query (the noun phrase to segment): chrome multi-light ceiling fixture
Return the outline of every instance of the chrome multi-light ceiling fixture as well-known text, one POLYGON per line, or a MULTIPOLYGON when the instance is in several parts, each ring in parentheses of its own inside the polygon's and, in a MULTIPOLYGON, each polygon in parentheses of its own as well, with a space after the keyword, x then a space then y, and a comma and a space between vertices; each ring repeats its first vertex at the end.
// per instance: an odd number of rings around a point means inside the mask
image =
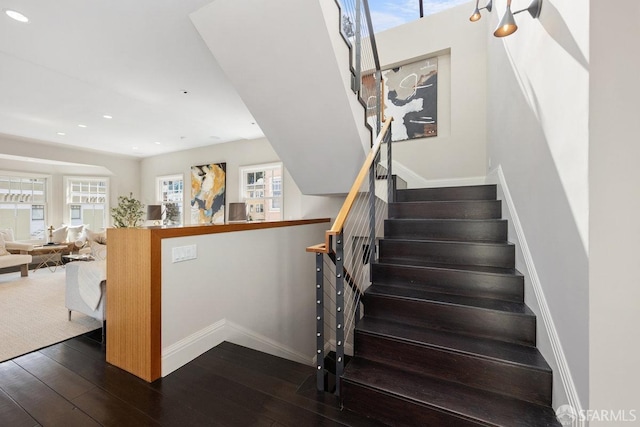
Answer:
MULTIPOLYGON (((514 18, 516 14, 527 11, 531 16, 532 18, 537 19, 540 15, 542 0, 533 0, 527 8, 513 12, 511 10, 511 4, 512 0, 507 0, 507 6, 504 14, 497 28, 493 33, 495 37, 504 37, 514 33, 518 28, 514 18)), ((478 6, 479 0, 476 0, 476 7, 473 13, 469 19, 473 22, 478 21, 481 17, 479 10, 486 9, 491 13, 492 7, 492 0, 490 0, 485 7, 479 9, 478 6)))

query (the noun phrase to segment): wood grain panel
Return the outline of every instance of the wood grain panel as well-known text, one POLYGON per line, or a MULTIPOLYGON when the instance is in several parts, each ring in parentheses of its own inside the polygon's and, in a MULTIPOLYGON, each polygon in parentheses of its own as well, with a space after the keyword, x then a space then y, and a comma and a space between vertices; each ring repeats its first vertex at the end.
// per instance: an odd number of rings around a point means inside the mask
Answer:
POLYGON ((161 243, 163 238, 169 238, 304 225, 329 222, 328 218, 271 222, 258 222, 222 225, 202 225, 175 227, 111 228, 107 230, 109 246, 107 261, 107 289, 106 294, 107 328, 106 358, 108 362, 145 380, 151 382, 161 377, 161 354, 162 350, 161 335, 162 318, 161 307, 161 287, 162 283, 161 270, 161 243))
MULTIPOLYGON (((152 381, 160 377, 160 320, 159 293, 160 285, 152 283, 152 249, 150 229, 116 228, 107 230, 107 239, 109 243, 107 264, 107 361, 147 381, 152 381)), ((153 278, 159 280, 159 272, 153 278)), ((159 264, 156 269, 160 271, 159 264)))

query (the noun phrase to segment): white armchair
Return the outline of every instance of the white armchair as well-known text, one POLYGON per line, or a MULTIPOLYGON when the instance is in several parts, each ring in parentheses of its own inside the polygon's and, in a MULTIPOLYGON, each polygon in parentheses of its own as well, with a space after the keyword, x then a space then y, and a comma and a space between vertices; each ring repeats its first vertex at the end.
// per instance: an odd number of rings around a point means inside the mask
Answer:
POLYGON ((32 261, 32 255, 29 254, 29 251, 33 250, 33 245, 29 244, 23 244, 12 242, 7 242, 5 248, 9 254, 7 255, 0 256, 0 268, 18 266, 20 266, 21 276, 27 278, 29 265, 32 261))
POLYGON ((102 323, 102 337, 103 343, 105 331, 104 324, 106 319, 105 312, 106 286, 106 280, 99 279, 91 285, 95 287, 99 286, 99 295, 94 296, 93 301, 98 301, 96 308, 92 307, 88 301, 86 295, 82 295, 81 287, 80 268, 93 267, 98 265, 100 261, 89 262, 81 261, 66 263, 66 280, 65 305, 68 310, 68 320, 71 321, 71 315, 72 311, 76 311, 96 319, 102 323))
POLYGON ((0 256, 0 268, 18 266, 19 264, 21 271, 21 276, 24 277, 28 276, 28 271, 29 265, 32 261, 32 256, 30 253, 34 248, 33 243, 19 242, 12 241, 12 234, 10 234, 5 230, 0 230, 0 239, 2 243, 0 246, 4 246, 6 252, 2 251, 7 255, 0 256))

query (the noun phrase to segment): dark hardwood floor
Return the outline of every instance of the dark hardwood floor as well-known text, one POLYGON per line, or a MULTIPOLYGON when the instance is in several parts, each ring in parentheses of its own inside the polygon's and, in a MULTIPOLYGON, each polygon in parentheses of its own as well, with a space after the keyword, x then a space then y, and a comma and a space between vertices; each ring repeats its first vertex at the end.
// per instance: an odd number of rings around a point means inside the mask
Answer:
POLYGON ((225 342, 168 376, 150 384, 106 363, 104 347, 99 343, 100 335, 96 334, 78 337, 5 362, 0 363, 0 426, 14 427, 29 426, 189 426, 363 426, 380 425, 348 411, 341 411, 334 396, 316 393, 314 368, 225 342))

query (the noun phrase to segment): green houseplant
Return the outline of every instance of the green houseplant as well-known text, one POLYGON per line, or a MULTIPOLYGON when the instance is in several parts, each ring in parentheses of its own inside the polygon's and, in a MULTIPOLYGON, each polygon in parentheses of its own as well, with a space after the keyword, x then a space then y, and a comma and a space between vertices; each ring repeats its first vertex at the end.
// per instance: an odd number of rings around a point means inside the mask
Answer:
POLYGON ((144 205, 138 200, 134 198, 132 193, 127 196, 118 196, 118 206, 111 209, 111 213, 114 223, 114 227, 118 228, 137 227, 139 222, 141 221, 144 215, 144 205))

